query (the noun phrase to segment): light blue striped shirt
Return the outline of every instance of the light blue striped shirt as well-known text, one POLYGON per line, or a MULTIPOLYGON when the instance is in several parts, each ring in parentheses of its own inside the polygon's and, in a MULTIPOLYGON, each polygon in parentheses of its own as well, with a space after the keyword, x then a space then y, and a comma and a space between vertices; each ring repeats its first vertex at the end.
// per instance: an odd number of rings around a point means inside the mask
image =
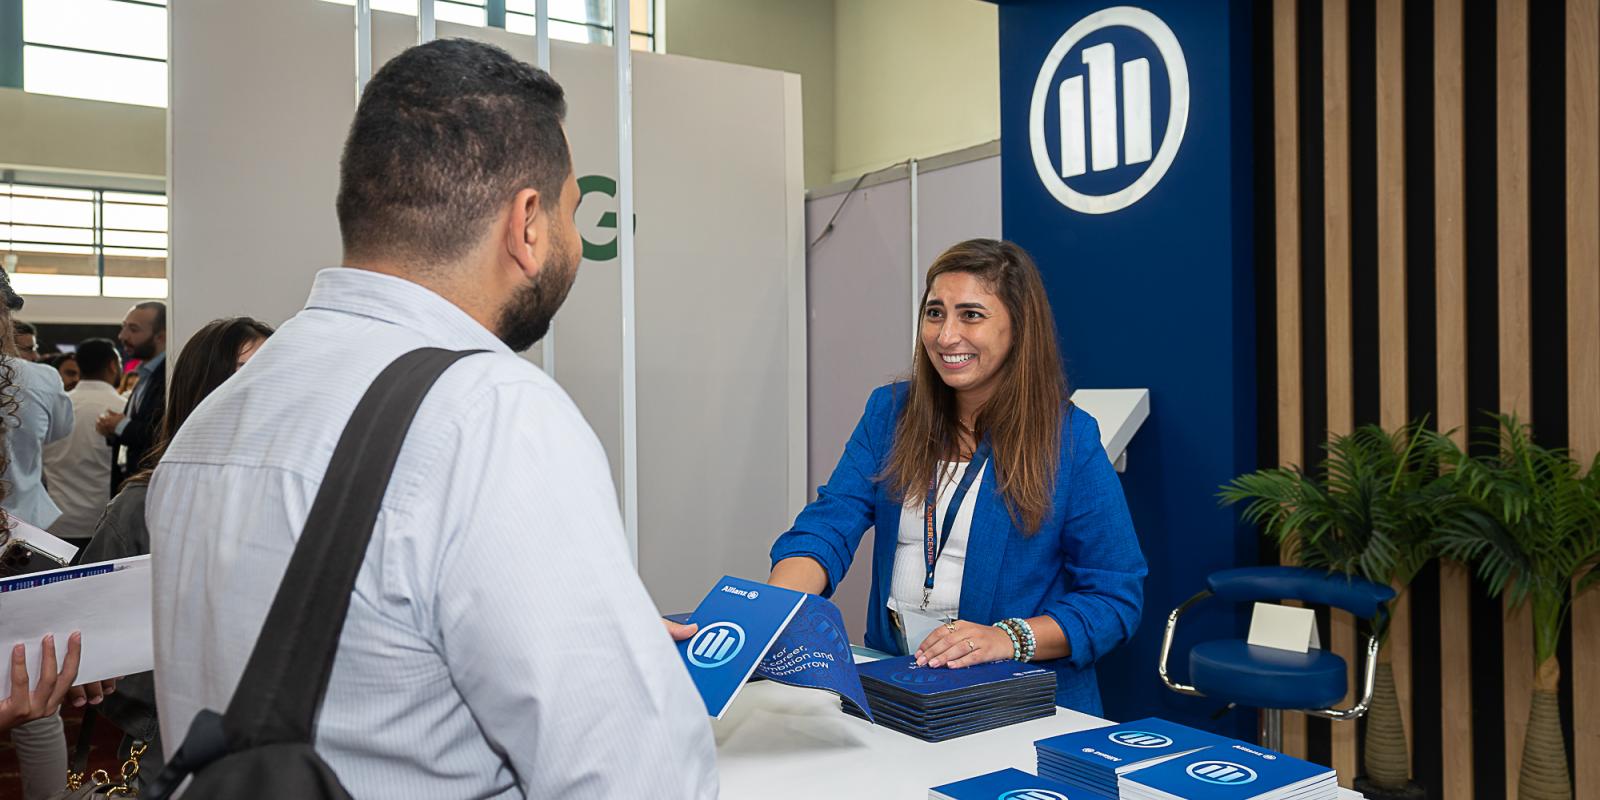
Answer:
POLYGON ((157 692, 163 733, 169 752, 177 747, 200 708, 226 709, 343 427, 369 382, 391 361, 418 346, 490 350, 453 365, 423 403, 402 451, 356 589, 317 730, 317 749, 357 799, 711 797, 717 793, 714 742, 704 707, 628 558, 608 461, 596 437, 562 388, 454 305, 416 283, 348 267, 319 272, 306 307, 188 419, 156 472, 146 507, 153 552, 157 692))

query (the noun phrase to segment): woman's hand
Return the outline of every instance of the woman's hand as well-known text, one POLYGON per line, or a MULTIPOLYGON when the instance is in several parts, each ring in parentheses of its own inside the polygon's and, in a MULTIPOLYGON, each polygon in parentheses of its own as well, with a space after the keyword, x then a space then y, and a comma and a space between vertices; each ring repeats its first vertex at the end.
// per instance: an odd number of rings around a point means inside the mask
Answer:
POLYGON ((56 712, 77 676, 81 651, 80 635, 74 632, 69 638, 65 660, 58 670, 54 637, 48 634, 42 641, 41 675, 36 687, 30 692, 24 645, 18 644, 13 648, 10 666, 11 691, 9 697, 0 702, 0 732, 18 725, 48 716, 56 712))
POLYGON ((1011 638, 1000 628, 958 620, 941 626, 928 636, 915 653, 916 661, 919 666, 959 668, 1011 658, 1014 652, 1011 638))

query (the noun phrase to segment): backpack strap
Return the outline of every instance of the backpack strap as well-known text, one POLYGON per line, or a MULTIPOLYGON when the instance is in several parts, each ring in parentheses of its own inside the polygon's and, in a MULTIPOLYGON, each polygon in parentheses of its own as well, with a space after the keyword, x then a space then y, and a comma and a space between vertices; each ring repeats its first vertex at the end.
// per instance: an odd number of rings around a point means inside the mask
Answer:
POLYGON ((222 721, 231 749, 285 742, 312 742, 315 718, 328 687, 350 601, 391 476, 408 431, 426 394, 446 369, 464 357, 480 352, 425 348, 406 353, 383 370, 360 400, 336 447, 301 534, 247 664, 222 721))

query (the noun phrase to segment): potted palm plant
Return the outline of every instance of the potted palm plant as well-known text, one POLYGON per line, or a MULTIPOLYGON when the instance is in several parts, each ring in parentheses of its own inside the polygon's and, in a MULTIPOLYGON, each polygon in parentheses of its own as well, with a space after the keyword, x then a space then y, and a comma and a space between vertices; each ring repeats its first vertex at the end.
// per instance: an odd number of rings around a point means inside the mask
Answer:
POLYGON ((1449 469, 1447 476, 1458 494, 1470 501, 1469 513, 1452 517, 1441 527, 1441 554, 1472 564, 1491 596, 1506 597, 1513 608, 1531 602, 1536 676, 1519 776, 1519 797, 1525 800, 1568 800, 1572 795, 1558 700, 1561 667, 1556 656, 1559 638, 1575 597, 1600 584, 1600 455, 1586 470, 1564 450, 1545 448, 1532 440, 1530 429, 1512 416, 1495 416, 1496 424, 1481 430, 1478 437, 1488 455, 1471 458, 1446 437, 1432 434, 1430 446, 1449 469))
MULTIPOLYGON (((1438 477, 1437 452, 1427 445, 1422 421, 1392 434, 1375 425, 1363 426, 1346 435, 1332 437, 1324 446, 1326 455, 1316 475, 1309 475, 1298 466, 1264 469, 1241 476, 1223 487, 1219 495, 1224 505, 1243 504, 1242 519, 1258 525, 1282 547, 1287 562, 1360 577, 1404 592, 1419 571, 1437 554, 1435 527, 1453 505, 1448 488, 1438 477)), ((1411 780, 1407 745, 1387 647, 1380 646, 1375 693, 1367 718, 1364 746, 1365 776, 1360 788, 1367 797, 1421 797, 1426 793, 1411 780)), ((1384 644, 1390 629, 1386 613, 1374 620, 1374 633, 1384 644)))

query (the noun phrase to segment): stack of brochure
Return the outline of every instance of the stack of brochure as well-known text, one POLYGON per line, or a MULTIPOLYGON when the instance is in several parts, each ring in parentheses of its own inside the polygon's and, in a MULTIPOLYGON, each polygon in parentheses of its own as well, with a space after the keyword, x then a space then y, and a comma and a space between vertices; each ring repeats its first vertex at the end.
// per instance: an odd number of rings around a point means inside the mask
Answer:
MULTIPOLYGON (((937 742, 1055 714, 1055 673, 1009 659, 960 669, 917 666, 913 657, 905 656, 857 665, 874 722, 926 741, 937 742)), ((847 705, 843 709, 854 716, 862 716, 847 705)))
POLYGON ((1335 800, 1339 795, 1335 770, 1290 757, 1262 747, 1232 741, 1229 745, 1207 748, 1122 775, 1119 780, 1121 798, 1128 800, 1291 800, 1335 800))
POLYGON ((1163 761, 1207 748, 1232 744, 1231 739, 1156 718, 1146 718, 1138 721, 1072 733, 1035 742, 1039 775, 1063 782, 1080 790, 1074 797, 1086 793, 1102 798, 1119 798, 1118 776, 1163 761))
POLYGON ((1056 781, 1031 775, 1018 769, 1006 769, 929 789, 929 800, 993 800, 998 797, 1008 800, 1063 800, 1069 797, 1070 787, 1056 781))

